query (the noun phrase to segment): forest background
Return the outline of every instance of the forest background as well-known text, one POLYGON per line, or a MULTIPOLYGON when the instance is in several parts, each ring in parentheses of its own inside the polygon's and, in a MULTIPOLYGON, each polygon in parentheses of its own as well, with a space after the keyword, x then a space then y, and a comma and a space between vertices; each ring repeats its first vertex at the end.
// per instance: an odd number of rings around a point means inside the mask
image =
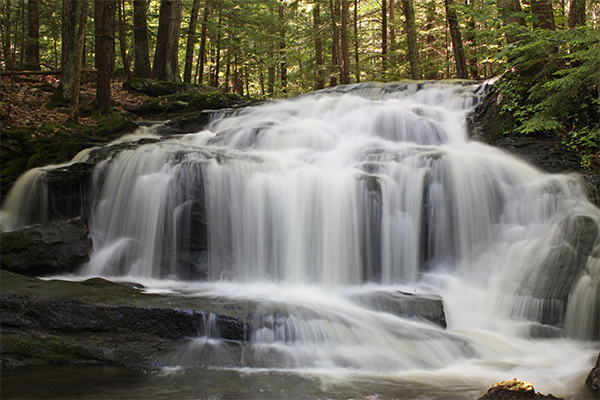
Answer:
MULTIPOLYGON (((600 131, 600 0, 160 0, 0 0, 2 51, 2 192, 23 170, 51 162, 60 162, 85 146, 90 137, 109 136, 124 127, 124 122, 140 117, 131 113, 141 107, 169 103, 169 107, 195 105, 195 110, 230 104, 234 101, 291 97, 310 91, 343 84, 374 81, 465 79, 481 80, 499 76, 494 85, 494 112, 500 116, 495 135, 516 134, 540 138, 550 136, 577 154, 584 168, 598 170, 600 131), (159 82, 172 82, 161 94, 148 91, 159 82), (53 138, 60 141, 60 151, 47 149, 53 138), (67 141, 85 135, 87 140, 67 141)), ((154 117, 166 119, 162 111, 154 117)))

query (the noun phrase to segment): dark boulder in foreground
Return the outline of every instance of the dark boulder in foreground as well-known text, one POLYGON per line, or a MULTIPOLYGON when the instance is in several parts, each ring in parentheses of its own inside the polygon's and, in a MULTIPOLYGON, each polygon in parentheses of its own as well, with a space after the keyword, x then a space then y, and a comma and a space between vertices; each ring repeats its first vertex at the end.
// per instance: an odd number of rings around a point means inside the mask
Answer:
POLYGON ((478 400, 520 400, 524 399, 543 400, 545 399, 550 400, 564 400, 549 394, 547 396, 534 391, 533 384, 512 378, 511 380, 494 383, 488 390, 485 395, 479 398, 478 400))
POLYGON ((585 382, 586 386, 600 399, 600 352, 598 358, 594 367, 590 372, 585 382))
POLYGON ((445 329, 447 325, 445 315, 442 298, 438 296, 426 294, 414 294, 397 291, 387 291, 380 290, 376 291, 352 295, 350 300, 374 310, 388 313, 407 318, 412 318, 425 320, 433 323, 445 329))
POLYGON ((57 280, 45 281, 16 274, 6 271, 0 271, 0 324, 2 335, 0 346, 0 361, 3 366, 12 366, 51 363, 98 363, 136 367, 153 367, 165 364, 169 354, 188 338, 206 336, 223 339, 230 342, 244 342, 248 333, 248 324, 241 317, 222 314, 232 306, 219 300, 147 294, 130 284, 112 282, 99 278, 78 282, 57 280))
POLYGON ((89 261, 93 245, 87 226, 81 218, 75 218, 67 221, 53 222, 13 232, 1 233, 0 238, 2 245, 2 252, 1 269, 29 276, 38 276, 71 273, 82 264, 89 261))

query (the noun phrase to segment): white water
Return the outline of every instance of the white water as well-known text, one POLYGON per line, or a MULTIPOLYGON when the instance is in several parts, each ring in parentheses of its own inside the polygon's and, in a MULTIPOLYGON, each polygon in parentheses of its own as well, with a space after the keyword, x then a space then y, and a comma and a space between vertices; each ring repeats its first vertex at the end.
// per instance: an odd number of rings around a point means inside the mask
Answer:
MULTIPOLYGON (((416 92, 416 84, 403 91, 387 92, 376 86, 347 93, 320 93, 240 111, 234 116, 214 121, 207 130, 122 152, 97 166, 92 227, 96 251, 81 276, 105 276, 140 281, 155 289, 260 302, 259 312, 271 317, 251 332, 251 343, 238 349, 209 336, 196 339, 172 358, 174 364, 236 367, 245 371, 292 370, 334 381, 376 379, 472 390, 483 390, 496 381, 515 377, 532 382, 538 391, 566 397, 584 396, 582 383, 598 352, 600 250, 596 232, 600 223, 599 210, 589 203, 578 177, 545 174, 522 161, 466 137, 464 116, 471 107, 476 87, 433 85, 416 92), (418 320, 372 311, 351 300, 351 293, 380 289, 439 294, 444 300, 448 330, 418 320), (590 232, 595 242, 587 243, 581 232, 590 232)), ((3 207, 3 221, 9 204, 30 204, 21 197, 26 189, 15 189, 3 207)))

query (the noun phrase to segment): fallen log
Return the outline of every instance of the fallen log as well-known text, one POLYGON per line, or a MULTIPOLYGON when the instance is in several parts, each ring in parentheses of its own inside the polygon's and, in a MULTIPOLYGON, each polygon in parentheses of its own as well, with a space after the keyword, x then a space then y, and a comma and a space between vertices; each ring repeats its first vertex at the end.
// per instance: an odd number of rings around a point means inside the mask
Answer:
MULTIPOLYGON (((58 75, 62 74, 62 70, 50 70, 40 71, 26 70, 21 71, 0 71, 0 76, 7 76, 30 75, 58 75)), ((81 69, 81 73, 89 72, 92 73, 97 73, 97 69, 81 69)))

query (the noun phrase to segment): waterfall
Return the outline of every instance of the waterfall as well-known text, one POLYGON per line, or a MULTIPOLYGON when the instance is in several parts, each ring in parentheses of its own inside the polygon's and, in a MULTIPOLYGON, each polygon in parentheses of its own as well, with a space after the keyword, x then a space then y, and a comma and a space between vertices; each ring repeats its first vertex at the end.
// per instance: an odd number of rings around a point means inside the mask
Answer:
MULTIPOLYGON (((283 101, 275 101, 218 116, 200 133, 159 138, 126 147, 94 166, 88 214, 96 248, 91 261, 82 269, 81 275, 170 282, 194 282, 221 295, 265 299, 265 318, 256 323, 250 347, 220 351, 214 362, 237 367, 318 368, 345 367, 380 371, 441 368, 464 359, 482 357, 482 336, 444 331, 421 322, 398 322, 398 317, 367 310, 349 301, 349 291, 403 286, 407 290, 438 293, 443 297, 451 330, 486 329, 519 338, 560 337, 598 341, 600 290, 600 213, 588 200, 580 179, 573 175, 550 175, 502 151, 469 139, 464 117, 479 100, 480 85, 421 84, 367 84, 339 87, 283 101)), ((43 183, 44 170, 35 170, 16 184, 2 210, 5 227, 16 227, 48 220, 43 183)), ((179 360, 215 353, 215 338, 202 337, 181 353, 179 360)), ((528 344, 491 344, 497 357, 505 345, 516 353, 528 344)))

